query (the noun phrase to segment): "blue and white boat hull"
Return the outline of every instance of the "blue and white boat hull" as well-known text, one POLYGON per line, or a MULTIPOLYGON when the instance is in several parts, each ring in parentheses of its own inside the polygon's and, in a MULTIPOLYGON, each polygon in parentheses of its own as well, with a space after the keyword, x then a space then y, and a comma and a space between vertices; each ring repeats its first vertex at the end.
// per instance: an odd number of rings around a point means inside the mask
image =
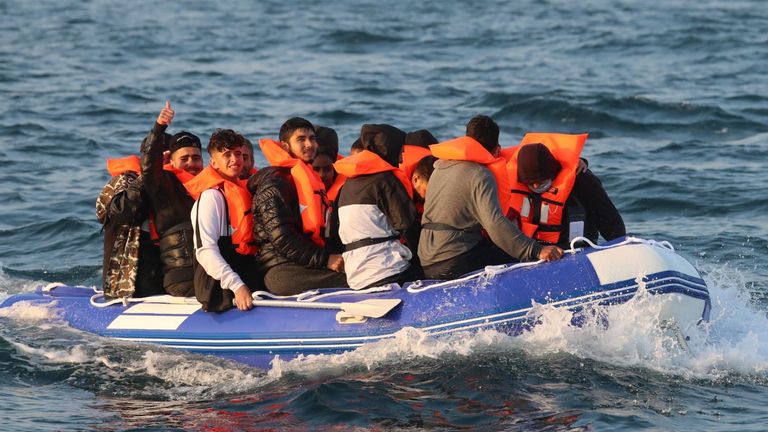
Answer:
POLYGON ((580 249, 556 262, 490 268, 454 281, 421 281, 401 287, 395 285, 366 293, 349 290, 320 290, 313 294, 288 299, 300 305, 315 302, 356 302, 373 298, 401 300, 401 304, 381 318, 350 317, 332 310, 259 306, 248 312, 233 309, 221 314, 205 313, 194 299, 157 296, 126 304, 92 304, 93 288, 53 285, 31 293, 15 295, 5 300, 0 307, 9 307, 17 303, 53 304, 62 319, 74 328, 110 338, 147 343, 229 358, 254 366, 265 367, 276 355, 285 360, 301 355, 337 353, 354 349, 364 344, 390 338, 403 327, 413 327, 431 335, 492 329, 516 336, 536 324, 534 305, 568 309, 574 313, 572 323, 578 325, 586 313, 598 306, 624 303, 636 296, 639 290, 666 299, 657 318, 660 322, 674 322, 684 332, 709 316, 710 300, 706 284, 693 266, 664 244, 632 238, 605 247, 580 249))

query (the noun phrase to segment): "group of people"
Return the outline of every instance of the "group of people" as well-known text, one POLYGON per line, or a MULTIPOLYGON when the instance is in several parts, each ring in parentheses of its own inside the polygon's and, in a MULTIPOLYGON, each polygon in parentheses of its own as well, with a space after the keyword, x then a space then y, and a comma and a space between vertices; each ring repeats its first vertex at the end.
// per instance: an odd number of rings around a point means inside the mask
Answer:
POLYGON ((580 156, 587 135, 527 134, 520 145, 503 149, 499 143, 499 127, 490 117, 479 115, 468 121, 465 136, 440 142, 426 129, 408 133, 388 124, 365 124, 348 157, 340 157, 337 133, 330 127, 317 126, 297 116, 282 124, 277 139, 262 139, 257 143, 269 166, 255 169, 253 143, 232 129, 215 129, 208 142, 209 165, 204 168, 201 139, 190 132, 166 133, 175 115, 168 101, 141 146, 141 155, 109 160, 107 166, 112 177, 97 200, 97 213, 105 232, 103 278, 105 295, 116 298, 167 293, 176 296, 195 296, 207 311, 221 311, 234 306, 244 311, 253 308, 252 292, 264 290, 276 295, 294 295, 310 289, 340 287, 360 289, 421 279, 449 279, 490 265, 521 261, 559 259, 570 240, 580 235, 597 242, 598 234, 609 240, 625 235, 624 222, 597 178, 580 156))

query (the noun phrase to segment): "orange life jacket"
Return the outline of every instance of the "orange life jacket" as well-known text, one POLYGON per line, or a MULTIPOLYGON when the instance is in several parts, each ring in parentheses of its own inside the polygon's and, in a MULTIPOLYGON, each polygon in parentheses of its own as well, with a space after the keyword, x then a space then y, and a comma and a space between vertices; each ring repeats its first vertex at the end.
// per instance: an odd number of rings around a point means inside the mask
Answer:
POLYGON ((278 142, 271 139, 263 139, 258 142, 262 152, 267 161, 273 166, 291 168, 290 172, 298 195, 303 231, 311 236, 313 241, 320 246, 324 246, 323 232, 328 214, 328 205, 325 188, 323 182, 310 165, 301 160, 290 155, 278 142))
MULTIPOLYGON (((107 170, 113 177, 128 171, 132 171, 141 176, 140 158, 135 155, 125 157, 116 159, 107 159, 107 170)), ((184 170, 173 167, 169 162, 168 164, 163 165, 163 169, 173 173, 183 183, 185 183, 194 177, 194 175, 184 170)))
POLYGON ((140 158, 135 155, 125 157, 116 159, 107 159, 107 170, 112 177, 114 177, 129 171, 134 172, 138 175, 141 175, 140 158))
MULTIPOLYGON (((140 176, 141 172, 140 161, 139 157, 134 155, 116 159, 107 159, 107 170, 112 177, 120 175, 126 172, 133 172, 140 176)), ((148 219, 149 230, 151 239, 156 242, 160 239, 154 221, 154 214, 150 213, 148 219)))
POLYGON ((411 198, 413 197, 413 188, 410 180, 401 169, 393 166, 385 161, 378 155, 368 150, 364 150, 356 154, 340 160, 334 163, 334 167, 338 173, 344 175, 349 178, 353 178, 362 175, 391 171, 403 185, 411 198))
POLYGON ((217 188, 223 192, 227 205, 230 224, 234 229, 231 239, 236 251, 243 255, 255 255, 258 251, 253 235, 253 218, 251 214, 251 207, 252 197, 247 189, 245 180, 239 180, 235 183, 225 179, 212 167, 208 166, 191 180, 183 184, 194 200, 198 200, 203 191, 210 189, 217 188))
POLYGON ((341 188, 344 184, 347 178, 347 177, 337 172, 336 178, 331 186, 327 191, 327 198, 330 204, 336 201, 341 188))
POLYGON ((574 186, 579 159, 587 134, 529 133, 522 138, 521 144, 504 152, 509 158, 507 166, 511 183, 511 190, 512 194, 511 207, 520 215, 521 229, 527 236, 552 244, 557 244, 560 240, 563 224, 568 221, 563 220, 565 204, 574 186), (524 144, 540 143, 546 146, 555 158, 561 165, 561 170, 553 180, 552 185, 548 191, 541 194, 535 194, 524 184, 517 181, 517 154, 524 144), (540 207, 537 212, 534 206, 540 207))
POLYGON ((419 146, 405 144, 403 148, 403 160, 400 165, 400 169, 403 170, 407 178, 411 178, 418 162, 425 157, 432 155, 430 149, 419 146))
POLYGON ((464 136, 455 139, 443 142, 438 144, 430 145, 432 155, 440 159, 468 161, 479 163, 484 165, 490 170, 496 181, 498 197, 503 214, 508 209, 511 196, 510 191, 510 181, 506 166, 506 160, 499 157, 495 157, 476 140, 468 136, 464 136))

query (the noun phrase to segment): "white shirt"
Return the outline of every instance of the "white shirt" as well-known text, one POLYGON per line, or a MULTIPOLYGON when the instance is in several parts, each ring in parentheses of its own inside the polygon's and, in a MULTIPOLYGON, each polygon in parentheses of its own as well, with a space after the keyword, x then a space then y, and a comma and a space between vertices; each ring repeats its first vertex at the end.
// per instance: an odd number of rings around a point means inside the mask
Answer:
POLYGON ((222 288, 235 291, 245 284, 239 276, 224 259, 217 244, 221 236, 229 236, 232 229, 227 223, 227 210, 226 201, 223 193, 216 189, 208 189, 202 193, 193 206, 191 212, 191 218, 194 234, 195 255, 198 262, 209 276, 220 282, 222 288), (202 246, 198 248, 196 228, 199 228, 199 234, 202 246), (198 206, 200 219, 198 224, 197 217, 198 213, 198 206))
MULTIPOLYGON (((410 266, 411 251, 397 240, 391 240, 384 242, 359 248, 342 253, 348 286, 353 289, 361 289, 379 280, 402 273, 410 266)), ((339 234, 341 241, 345 244, 368 238, 381 238, 399 235, 376 205, 368 204, 354 204, 339 207, 339 234)))

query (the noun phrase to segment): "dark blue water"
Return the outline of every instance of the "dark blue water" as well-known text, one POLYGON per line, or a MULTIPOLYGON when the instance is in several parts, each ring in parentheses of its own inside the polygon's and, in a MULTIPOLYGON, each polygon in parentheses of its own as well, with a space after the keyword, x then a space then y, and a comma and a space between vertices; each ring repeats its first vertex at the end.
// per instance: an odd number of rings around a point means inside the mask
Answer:
POLYGON ((268 371, 164 349, 118 343, 79 333, 56 321, 51 310, 18 310, 0 317, 0 430, 178 430, 347 429, 700 430, 764 430, 768 411, 768 196, 764 184, 768 129, 768 11, 762 1, 609 1, 429 2, 178 2, 40 1, 0 0, 0 297, 31 290, 40 283, 99 284, 102 238, 93 203, 107 178, 104 159, 134 153, 167 98, 175 108, 174 130, 187 129, 205 138, 217 127, 234 128, 253 140, 276 135, 282 121, 296 114, 337 129, 346 150, 364 122, 390 123, 407 130, 428 128, 441 140, 461 135, 467 119, 478 113, 492 115, 501 126, 504 144, 514 145, 526 131, 589 132, 585 154, 622 213, 629 230, 643 237, 668 240, 703 272, 713 294, 713 321, 692 340, 692 353, 673 353, 659 345, 658 334, 642 325, 642 310, 623 311, 638 324, 604 332, 568 329, 558 315, 531 335, 516 339, 493 333, 435 341, 407 331, 393 342, 338 356, 278 362, 268 371))

